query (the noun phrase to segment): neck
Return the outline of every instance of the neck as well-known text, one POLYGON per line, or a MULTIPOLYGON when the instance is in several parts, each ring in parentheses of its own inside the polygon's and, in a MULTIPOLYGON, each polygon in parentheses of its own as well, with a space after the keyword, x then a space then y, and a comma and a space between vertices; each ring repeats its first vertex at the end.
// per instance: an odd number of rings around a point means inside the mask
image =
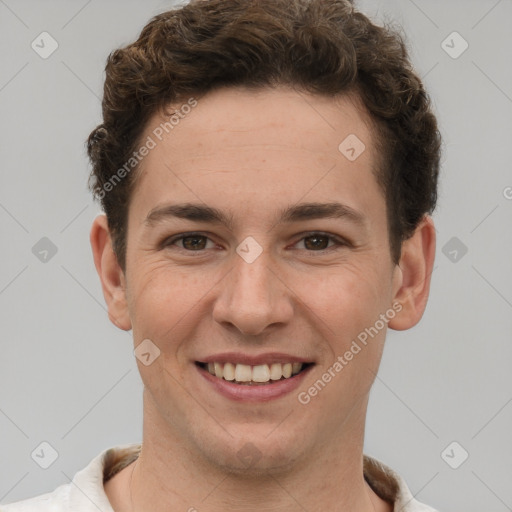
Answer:
POLYGON ((132 466, 127 495, 131 502, 127 510, 139 512, 166 510, 213 512, 235 509, 241 511, 268 510, 274 512, 296 512, 298 508, 309 511, 332 510, 359 512, 371 512, 385 510, 384 503, 371 489, 365 481, 363 474, 363 455, 364 419, 366 402, 359 411, 355 411, 347 421, 335 445, 331 442, 317 444, 309 457, 305 455, 291 465, 278 467, 274 465, 262 470, 235 471, 216 465, 202 455, 192 443, 185 444, 181 436, 169 434, 169 426, 156 412, 145 409, 142 449, 138 460, 132 466))

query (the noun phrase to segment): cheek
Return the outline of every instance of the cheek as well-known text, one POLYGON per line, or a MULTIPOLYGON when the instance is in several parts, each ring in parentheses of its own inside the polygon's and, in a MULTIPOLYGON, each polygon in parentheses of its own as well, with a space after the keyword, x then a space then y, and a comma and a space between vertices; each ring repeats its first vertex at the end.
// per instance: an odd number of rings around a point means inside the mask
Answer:
POLYGON ((137 361, 140 375, 145 387, 158 403, 160 399, 167 399, 171 396, 180 396, 180 386, 175 385, 184 379, 183 371, 185 358, 180 348, 184 340, 189 339, 193 330, 190 320, 194 314, 194 308, 199 302, 202 295, 200 282, 191 276, 187 278, 164 262, 146 262, 137 266, 137 272, 129 282, 129 305, 132 322, 135 349, 144 340, 150 340, 158 349, 157 356, 149 365, 145 365, 142 359, 137 361))
POLYGON ((151 339, 161 350, 165 354, 170 353, 175 354, 178 349, 180 343, 197 324, 195 317, 199 308, 204 308, 208 300, 208 293, 218 280, 215 273, 203 272, 199 273, 197 269, 191 269, 186 272, 164 261, 146 262, 139 265, 137 274, 131 276, 129 294, 129 305, 133 328, 135 344, 146 338, 151 339))
MULTIPOLYGON (((368 265, 361 267, 347 265, 338 271, 330 273, 329 277, 315 281, 315 286, 309 286, 309 305, 317 316, 315 324, 321 332, 323 345, 326 350, 319 371, 314 380, 318 379, 321 372, 328 383, 323 397, 337 407, 345 400, 351 401, 354 397, 366 395, 370 388, 381 359, 387 325, 380 320, 380 315, 385 314, 389 307, 390 285, 379 269, 368 265)), ((307 386, 315 385, 312 380, 307 386)))
POLYGON ((385 276, 375 268, 370 265, 359 265, 347 264, 342 267, 333 270, 315 278, 307 277, 302 281, 304 301, 324 322, 330 336, 338 337, 346 342, 350 338, 357 335, 361 329, 373 324, 380 314, 386 310, 390 291, 386 285, 385 276))

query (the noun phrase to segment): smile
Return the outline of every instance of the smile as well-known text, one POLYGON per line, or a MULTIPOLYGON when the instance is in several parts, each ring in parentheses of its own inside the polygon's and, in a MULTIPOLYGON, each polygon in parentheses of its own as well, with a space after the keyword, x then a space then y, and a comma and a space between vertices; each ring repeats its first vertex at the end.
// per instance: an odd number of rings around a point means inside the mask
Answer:
POLYGON ((200 367, 208 371, 212 376, 241 385, 267 385, 273 382, 288 379, 298 374, 307 368, 311 364, 298 362, 278 363, 251 365, 227 362, 226 363, 214 362, 203 363, 197 362, 200 367))

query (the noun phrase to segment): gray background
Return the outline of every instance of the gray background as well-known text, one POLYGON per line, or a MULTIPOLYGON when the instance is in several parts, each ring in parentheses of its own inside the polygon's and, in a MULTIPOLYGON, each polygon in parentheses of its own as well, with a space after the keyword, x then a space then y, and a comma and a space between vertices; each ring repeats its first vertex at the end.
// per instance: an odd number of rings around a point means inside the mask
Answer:
MULTIPOLYGON (((0 228, 2 233, 0 279, 1 356, 0 363, 0 502, 5 503, 47 492, 66 482, 105 447, 142 440, 141 382, 133 355, 131 336, 109 323, 87 236, 92 221, 99 210, 86 189, 88 169, 83 140, 99 122, 104 62, 110 50, 133 41, 149 18, 173 5, 164 1, 55 1, 0 0, 0 163, 0 228), (43 60, 30 46, 42 31, 48 31, 60 46, 51 56, 43 60), (30 454, 45 440, 58 452, 58 458, 47 470, 37 466, 30 454), (58 252, 43 263, 31 250, 42 237, 50 238, 58 252)), ((367 424, 365 452, 382 460, 403 475, 417 499, 445 511, 494 512, 512 510, 511 382, 512 342, 512 180, 509 152, 512 139, 511 0, 449 1, 360 1, 361 10, 377 20, 388 19, 403 25, 410 46, 412 58, 434 101, 445 140, 439 206, 434 218, 438 229, 438 246, 429 305, 421 323, 409 332, 390 332, 380 371, 372 391, 367 424), (456 30, 470 46, 457 59, 447 54, 462 50, 463 40, 449 35, 456 30), (466 450, 470 457, 455 470, 447 464, 458 465, 466 450), (459 445, 445 450, 455 440, 459 445)))

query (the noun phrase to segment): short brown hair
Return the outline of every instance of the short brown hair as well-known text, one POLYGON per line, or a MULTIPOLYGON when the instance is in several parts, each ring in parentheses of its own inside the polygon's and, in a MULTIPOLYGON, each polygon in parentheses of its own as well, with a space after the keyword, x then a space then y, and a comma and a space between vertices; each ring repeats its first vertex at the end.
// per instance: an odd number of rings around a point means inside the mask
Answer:
POLYGON ((432 213, 436 206, 441 139, 427 94, 420 79, 412 68, 404 41, 398 30, 374 24, 347 0, 193 0, 186 5, 160 14, 150 20, 134 43, 112 52, 107 59, 102 109, 104 122, 93 130, 87 141, 87 150, 92 166, 89 185, 106 213, 116 255, 121 267, 125 268, 127 216, 135 176, 130 174, 112 185, 112 177, 131 157, 151 116, 168 105, 186 100, 192 95, 200 96, 220 87, 241 87, 260 88, 288 85, 310 93, 332 97, 355 92, 361 100, 375 128, 375 143, 381 154, 377 178, 386 199, 390 247, 394 264, 399 261, 402 242, 411 236, 424 215, 432 213))

